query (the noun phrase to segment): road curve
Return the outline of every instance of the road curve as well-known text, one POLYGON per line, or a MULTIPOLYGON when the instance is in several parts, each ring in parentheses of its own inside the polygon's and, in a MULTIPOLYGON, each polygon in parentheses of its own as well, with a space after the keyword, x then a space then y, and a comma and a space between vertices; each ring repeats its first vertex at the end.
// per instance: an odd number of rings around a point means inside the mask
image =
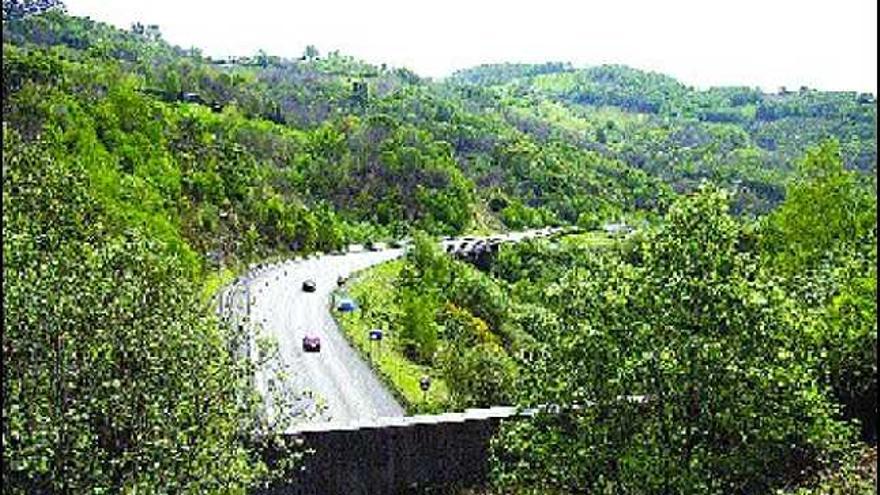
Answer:
MULTIPOLYGON (((317 414, 309 420, 342 422, 388 416, 402 416, 404 411, 344 336, 331 315, 331 294, 337 286, 337 278, 385 261, 401 257, 403 249, 387 250, 354 252, 341 255, 322 255, 312 258, 275 264, 251 279, 252 321, 262 324, 264 331, 277 340, 281 359, 291 372, 288 385, 297 392, 309 391, 325 404, 323 410, 319 412, 316 402, 307 398, 300 401, 299 408, 310 414, 317 414), (302 339, 307 335, 317 335, 321 341, 321 352, 303 352, 302 339), (313 280, 316 284, 316 292, 303 292, 302 285, 305 280, 313 280)), ((258 376, 258 389, 265 390, 267 376, 258 376)))
MULTIPOLYGON (((378 418, 404 416, 404 410, 347 340, 332 318, 331 296, 339 276, 348 277, 354 272, 401 257, 405 251, 401 248, 367 251, 354 247, 350 252, 343 254, 325 254, 310 258, 289 260, 268 265, 252 271, 244 277, 251 299, 251 321, 261 324, 265 333, 278 341, 280 359, 289 370, 285 385, 298 393, 309 392, 316 398, 304 397, 296 402, 297 411, 309 414, 306 423, 330 421, 335 423, 370 420, 378 418), (316 353, 302 351, 302 340, 306 334, 320 336, 322 349, 316 353), (303 292, 302 285, 307 279, 316 282, 316 292, 303 292), (322 402, 325 407, 316 407, 322 402)), ((528 238, 546 235, 552 232, 546 229, 490 236, 502 242, 514 242, 528 238)), ((441 241, 445 250, 452 243, 458 251, 463 242, 469 248, 479 241, 491 237, 474 237, 441 241)), ((255 386, 265 394, 273 373, 262 369, 255 377, 255 386)), ((303 426, 302 421, 292 429, 303 426)), ((242 311, 240 303, 236 309, 242 311)))

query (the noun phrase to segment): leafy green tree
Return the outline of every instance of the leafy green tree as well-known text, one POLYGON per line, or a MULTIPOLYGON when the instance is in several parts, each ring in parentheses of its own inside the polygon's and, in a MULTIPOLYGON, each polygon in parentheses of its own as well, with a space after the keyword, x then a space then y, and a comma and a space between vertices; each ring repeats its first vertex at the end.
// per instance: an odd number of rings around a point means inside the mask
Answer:
POLYGON ((516 367, 513 361, 499 344, 491 343, 481 343, 471 347, 456 345, 450 345, 443 350, 439 359, 441 373, 449 389, 452 407, 458 410, 476 407, 490 407, 510 404, 513 396, 513 389, 516 372, 516 367))
POLYGON ((449 284, 452 274, 452 267, 448 258, 442 251, 434 239, 422 231, 415 231, 412 237, 412 248, 407 254, 406 258, 407 262, 400 276, 400 287, 419 289, 420 293, 438 295, 440 291, 449 284))
POLYGON ((443 333, 443 345, 439 357, 438 364, 450 393, 451 402, 454 408, 487 407, 510 404, 513 397, 513 386, 516 374, 516 365, 501 346, 499 338, 491 332, 485 322, 466 311, 449 303, 440 316, 443 333))
POLYGON ((838 144, 834 141, 825 141, 809 151, 799 165, 799 173, 787 190, 785 202, 770 216, 770 226, 767 230, 766 249, 774 255, 773 263, 788 276, 792 277, 817 267, 830 256, 836 256, 841 250, 870 251, 872 236, 876 236, 876 192, 869 190, 856 172, 845 170, 842 161, 838 144))
POLYGON ((547 305, 560 315, 559 331, 547 336, 520 387, 522 406, 551 406, 528 420, 506 425, 495 443, 497 480, 504 486, 524 485, 538 490, 569 492, 598 491, 653 493, 758 493, 796 479, 833 458, 851 437, 847 426, 835 419, 836 409, 817 380, 813 350, 800 337, 802 328, 781 288, 758 277, 756 253, 744 239, 744 230, 727 212, 727 197, 710 189, 676 203, 666 217, 666 224, 646 237, 640 246, 636 265, 611 260, 586 272, 572 272, 549 290, 547 305))
POLYGON ((428 295, 419 294, 412 290, 402 290, 398 297, 401 314, 398 319, 397 324, 399 340, 402 349, 408 358, 419 363, 428 364, 432 362, 438 349, 438 327, 435 321, 438 306, 436 300, 428 295))
POLYGON ((42 143, 24 143, 13 131, 3 128, 3 292, 4 296, 3 369, 3 488, 10 493, 83 493, 114 492, 243 493, 266 477, 269 471, 248 439, 260 431, 255 399, 247 383, 248 368, 231 354, 227 345, 231 336, 207 315, 196 286, 180 260, 161 242, 148 238, 139 228, 125 228, 109 217, 92 194, 83 164, 67 156, 63 148, 42 143))
POLYGON ((800 165, 799 174, 788 189, 786 199, 768 219, 765 226, 765 240, 762 244, 769 269, 783 281, 815 323, 808 335, 823 358, 819 365, 824 379, 833 385, 837 398, 844 404, 846 417, 860 420, 865 438, 876 439, 877 391, 876 263, 877 259, 876 222, 876 191, 855 172, 844 169, 838 145, 833 141, 827 141, 810 150, 800 165))

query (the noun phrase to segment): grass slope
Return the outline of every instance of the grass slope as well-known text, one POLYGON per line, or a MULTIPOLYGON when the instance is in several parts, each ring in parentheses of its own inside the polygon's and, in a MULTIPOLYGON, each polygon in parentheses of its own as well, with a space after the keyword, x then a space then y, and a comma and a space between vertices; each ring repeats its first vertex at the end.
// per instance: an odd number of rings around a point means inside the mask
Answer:
POLYGON ((345 294, 357 301, 359 309, 350 313, 336 314, 337 321, 347 338, 371 365, 405 408, 409 414, 440 411, 446 406, 448 399, 447 387, 440 377, 431 376, 431 386, 427 394, 423 394, 418 384, 422 376, 431 375, 430 369, 407 360, 398 348, 393 323, 401 312, 393 296, 396 279, 404 262, 400 259, 381 264, 358 273, 339 294, 345 294), (369 331, 375 328, 383 328, 384 338, 381 345, 369 340, 369 331))

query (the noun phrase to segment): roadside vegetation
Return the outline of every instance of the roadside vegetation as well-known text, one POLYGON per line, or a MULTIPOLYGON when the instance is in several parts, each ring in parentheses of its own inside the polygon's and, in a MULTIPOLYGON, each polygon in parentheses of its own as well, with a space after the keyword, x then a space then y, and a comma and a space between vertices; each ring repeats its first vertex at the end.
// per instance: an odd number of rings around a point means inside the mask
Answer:
POLYGON ((338 291, 340 295, 345 294, 357 301, 359 308, 355 312, 336 314, 336 319, 348 338, 377 372, 409 414, 443 411, 448 405, 448 394, 445 382, 428 367, 407 359, 403 352, 402 339, 396 330, 403 313, 394 297, 394 288, 403 265, 403 261, 392 261, 359 273, 347 282, 348 290, 338 291), (433 378, 427 394, 421 390, 419 382, 424 375, 433 378), (369 331, 380 329, 384 333, 381 343, 370 340, 369 331))

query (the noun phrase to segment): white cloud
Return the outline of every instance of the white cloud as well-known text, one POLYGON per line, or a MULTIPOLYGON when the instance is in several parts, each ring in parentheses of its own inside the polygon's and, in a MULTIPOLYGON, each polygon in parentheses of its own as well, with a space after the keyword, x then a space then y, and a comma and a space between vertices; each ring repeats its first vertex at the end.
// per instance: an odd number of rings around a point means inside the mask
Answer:
POLYGON ((134 21, 158 24, 165 38, 176 45, 198 47, 210 55, 252 54, 261 48, 275 55, 298 56, 307 44, 314 44, 323 52, 336 50, 374 62, 408 67, 421 74, 440 78, 456 69, 487 62, 519 62, 570 61, 577 65, 619 63, 662 72, 699 87, 714 85, 744 85, 775 89, 780 86, 877 92, 877 0, 742 0, 722 2, 707 0, 656 1, 650 0, 580 1, 550 0, 531 1, 455 0, 425 2, 393 0, 373 1, 320 0, 309 2, 254 0, 248 2, 200 1, 68 0, 68 11, 127 28, 134 21))

